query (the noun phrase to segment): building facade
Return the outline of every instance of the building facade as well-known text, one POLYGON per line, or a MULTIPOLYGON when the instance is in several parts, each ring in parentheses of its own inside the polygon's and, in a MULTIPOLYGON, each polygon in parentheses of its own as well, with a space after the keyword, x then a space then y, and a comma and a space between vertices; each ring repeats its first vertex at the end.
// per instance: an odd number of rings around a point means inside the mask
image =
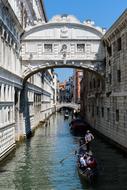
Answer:
POLYGON ((62 82, 60 82, 58 87, 59 91, 58 98, 58 102, 62 103, 65 102, 66 102, 66 81, 62 82))
POLYGON ((49 70, 44 73, 41 72, 31 76, 25 84, 23 84, 23 70, 24 66, 22 62, 21 53, 21 38, 24 33, 31 27, 37 24, 47 22, 46 16, 44 11, 43 2, 40 0, 33 1, 29 0, 0 0, 0 161, 4 157, 15 147, 16 141, 18 141, 22 138, 31 133, 38 124, 40 120, 41 121, 47 118, 54 110, 56 100, 55 96, 56 90, 56 75, 49 70))
POLYGON ((126 10, 111 27, 102 38, 103 42, 105 46, 106 55, 105 64, 105 73, 104 78, 101 79, 89 72, 84 71, 84 77, 82 81, 82 90, 81 94, 82 100, 82 112, 86 119, 90 124, 93 127, 120 146, 127 149, 127 137, 126 139, 127 133, 127 10, 126 10), (85 96, 84 94, 85 91, 85 96))
POLYGON ((58 102, 63 103, 61 102, 66 102, 67 103, 72 102, 73 98, 73 77, 69 77, 69 79, 64 81, 65 82, 60 82, 59 85, 58 90, 59 88, 58 93, 59 91, 58 98, 58 102))
POLYGON ((66 83, 66 102, 72 102, 73 100, 73 89, 74 83, 73 78, 75 77, 71 76, 71 78, 70 76, 66 83))
POLYGON ((81 85, 80 84, 83 77, 83 70, 77 69, 75 69, 73 75, 74 80, 73 83, 73 87, 74 85, 73 90, 73 100, 75 103, 79 103, 80 105, 80 97, 81 85))

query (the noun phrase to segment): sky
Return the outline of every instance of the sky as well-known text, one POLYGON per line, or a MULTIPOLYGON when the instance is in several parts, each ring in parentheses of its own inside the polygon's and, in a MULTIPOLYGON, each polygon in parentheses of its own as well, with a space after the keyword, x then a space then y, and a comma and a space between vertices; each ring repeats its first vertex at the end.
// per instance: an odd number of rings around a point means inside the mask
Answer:
MULTIPOLYGON (((108 29, 116 20, 122 13, 127 7, 127 0, 44 0, 44 2, 46 13, 48 20, 50 20, 54 15, 69 14, 73 15, 79 19, 82 23, 85 20, 89 19, 94 21, 96 26, 99 26, 108 29)), ((68 79, 69 76, 72 75, 72 69, 57 69, 58 76, 60 81, 62 81, 66 79, 68 79)))

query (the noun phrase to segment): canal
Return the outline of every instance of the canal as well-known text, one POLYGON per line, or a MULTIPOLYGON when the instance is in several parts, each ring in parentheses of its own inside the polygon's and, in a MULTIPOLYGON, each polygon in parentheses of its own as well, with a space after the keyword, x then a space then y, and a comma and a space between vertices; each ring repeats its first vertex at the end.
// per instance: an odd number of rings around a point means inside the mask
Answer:
POLYGON ((60 163, 60 159, 61 160, 78 147, 78 138, 70 134, 69 127, 69 120, 65 120, 62 114, 58 113, 50 118, 50 123, 46 126, 41 127, 36 130, 35 134, 32 138, 27 140, 19 146, 15 152, 8 157, 0 167, 0 190, 127 190, 127 157, 102 140, 97 137, 96 136, 92 148, 97 159, 100 173, 98 180, 96 184, 92 186, 86 183, 81 181, 77 172, 76 165, 76 161, 75 156, 70 154, 71 156, 64 160, 63 164, 60 163))

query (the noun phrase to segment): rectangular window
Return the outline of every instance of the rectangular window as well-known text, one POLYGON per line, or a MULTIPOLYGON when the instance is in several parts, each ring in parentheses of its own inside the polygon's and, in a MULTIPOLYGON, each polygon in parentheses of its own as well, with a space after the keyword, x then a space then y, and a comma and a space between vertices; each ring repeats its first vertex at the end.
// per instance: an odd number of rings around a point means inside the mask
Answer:
POLYGON ((113 83, 112 82, 112 76, 110 72, 108 75, 109 80, 109 84, 113 83))
POLYGON ((109 57, 112 56, 112 50, 111 46, 107 46, 107 50, 109 57))
POLYGON ((1 100, 1 94, 2 96, 1 91, 1 84, 0 87, 0 102, 1 100))
POLYGON ((96 88, 96 82, 94 78, 93 81, 93 87, 96 88))
POLYGON ((52 52, 52 44, 44 44, 44 51, 48 53, 51 52, 52 52))
POLYGON ((92 117, 94 117, 94 105, 92 105, 92 117))
POLYGON ((89 105, 89 113, 90 111, 90 103, 89 105))
POLYGON ((116 120, 118 123, 119 119, 119 110, 117 108, 116 113, 116 120))
POLYGON ((115 40, 112 45, 113 50, 113 54, 117 53, 117 42, 115 40))
POLYGON ((77 52, 85 52, 85 44, 77 44, 77 52))
POLYGON ((10 108, 8 111, 8 122, 10 122, 11 118, 10 108))
POLYGON ((121 39, 122 38, 118 38, 117 41, 117 50, 120 51, 121 49, 121 44, 122 46, 121 39))
POLYGON ((108 64, 110 67, 111 65, 111 61, 109 59, 108 64))
POLYGON ((99 114, 99 107, 97 105, 96 109, 97 117, 99 114))
POLYGON ((110 110, 111 109, 107 108, 107 121, 111 120, 110 119, 110 110))
POLYGON ((102 112, 102 119, 104 116, 104 108, 103 107, 101 108, 102 112))
POLYGON ((100 79, 98 79, 97 82, 97 86, 99 89, 100 85, 100 79))
POLYGON ((90 88, 91 90, 92 88, 92 84, 91 80, 89 84, 90 88))
POLYGON ((117 70, 117 81, 120 82, 121 82, 121 70, 117 70))

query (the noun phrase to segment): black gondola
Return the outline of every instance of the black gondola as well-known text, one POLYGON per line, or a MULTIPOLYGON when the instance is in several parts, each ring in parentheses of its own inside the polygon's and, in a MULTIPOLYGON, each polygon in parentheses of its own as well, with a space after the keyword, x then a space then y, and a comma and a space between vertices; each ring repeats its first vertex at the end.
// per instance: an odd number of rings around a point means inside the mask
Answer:
POLYGON ((69 112, 67 110, 64 115, 64 119, 68 119, 69 117, 69 112))
POLYGON ((88 126, 82 119, 78 118, 74 119, 73 119, 70 124, 70 128, 71 132, 75 135, 81 135, 79 136, 83 135, 83 137, 86 132, 88 128, 88 126))
POLYGON ((80 177, 84 180, 90 183, 94 183, 96 181, 98 174, 97 165, 96 161, 94 157, 91 153, 91 150, 90 153, 86 153, 86 151, 82 149, 83 150, 79 150, 79 153, 77 157, 77 169, 80 177), (89 166, 85 167, 81 167, 80 158, 83 154, 90 154, 92 159, 94 160, 92 161, 91 162, 91 163, 87 165, 89 166))

